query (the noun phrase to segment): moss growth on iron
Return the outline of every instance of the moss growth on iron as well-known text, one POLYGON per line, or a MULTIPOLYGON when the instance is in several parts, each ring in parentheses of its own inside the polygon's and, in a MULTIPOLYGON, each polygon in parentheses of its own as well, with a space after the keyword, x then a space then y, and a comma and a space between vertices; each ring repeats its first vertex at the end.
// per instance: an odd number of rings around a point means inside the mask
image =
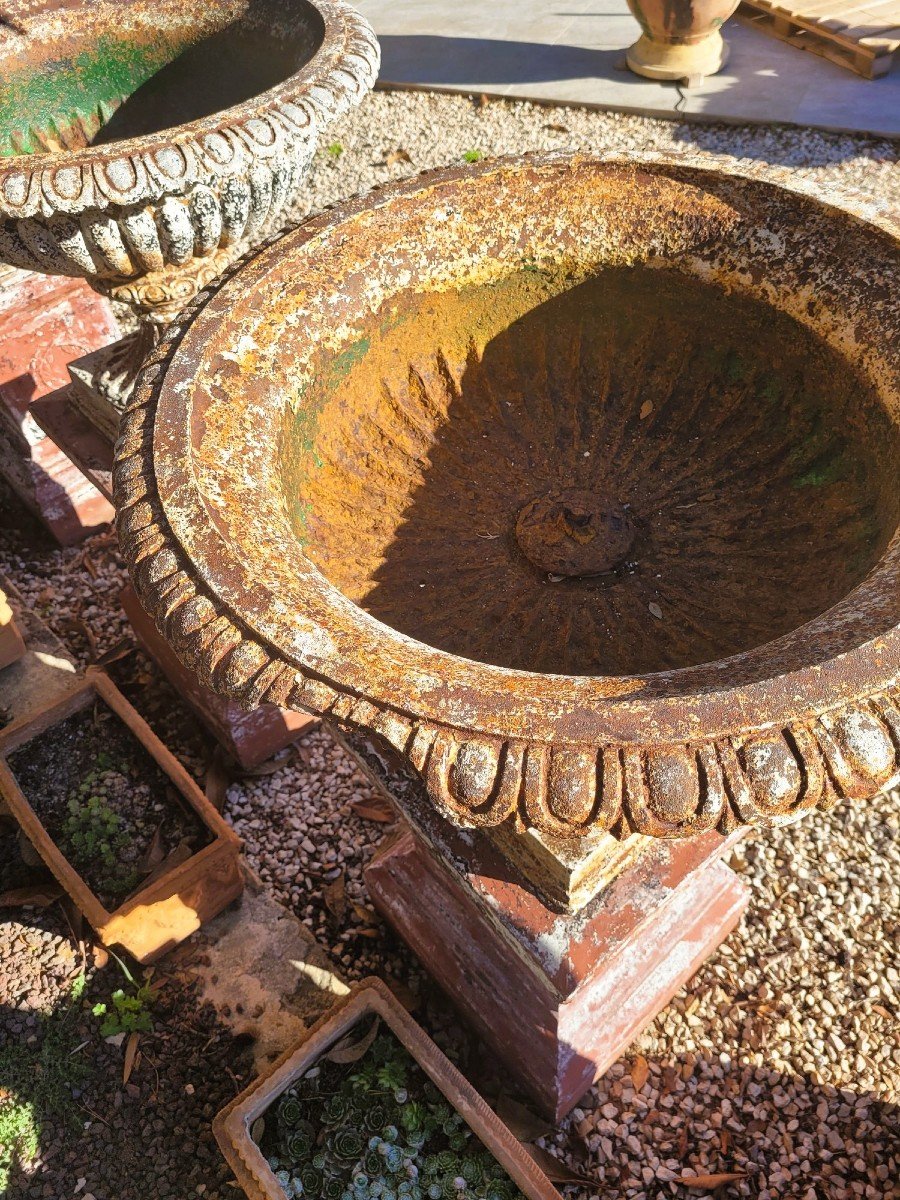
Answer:
POLYGON ((90 50, 32 65, 8 74, 0 86, 0 156, 38 153, 56 144, 74 146, 97 132, 122 102, 178 54, 183 47, 162 41, 140 43, 108 37, 99 37, 90 50))

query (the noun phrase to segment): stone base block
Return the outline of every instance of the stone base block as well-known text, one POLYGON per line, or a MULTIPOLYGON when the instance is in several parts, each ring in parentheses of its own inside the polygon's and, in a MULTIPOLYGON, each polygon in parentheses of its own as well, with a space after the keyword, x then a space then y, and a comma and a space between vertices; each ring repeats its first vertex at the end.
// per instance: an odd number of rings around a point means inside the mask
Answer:
POLYGON ((246 770, 257 766, 319 724, 318 718, 280 708, 270 703, 248 711, 205 687, 194 674, 185 668, 142 607, 133 589, 129 586, 121 593, 121 602, 139 641, 198 719, 226 751, 246 770))
POLYGON ((0 670, 20 660, 25 655, 25 644, 17 625, 13 611, 2 588, 0 588, 0 670))
POLYGON ((569 915, 549 910, 507 878, 463 875, 416 835, 407 832, 376 855, 364 876, 373 902, 518 1081, 548 1115, 558 1122, 658 1013, 735 926, 748 902, 746 887, 718 860, 723 844, 705 851, 694 843, 656 843, 581 910, 569 915))
POLYGON ((74 661, 69 652, 34 611, 26 607, 22 599, 8 580, 0 575, 0 594, 5 595, 24 642, 24 653, 0 672, 0 730, 9 723, 22 719, 32 711, 49 705, 78 686, 80 678, 74 661))
POLYGON ((0 267, 0 471, 25 504, 38 515, 60 544, 72 544, 109 523, 114 509, 34 421, 29 410, 34 400, 68 383, 67 362, 115 339, 118 333, 109 305, 80 282, 0 267))
POLYGON ((255 1070, 263 1071, 324 1014, 337 998, 347 995, 349 990, 329 957, 298 918, 268 895, 259 879, 242 863, 244 891, 238 902, 219 914, 167 958, 167 963, 199 983, 199 1001, 212 1003, 220 1017, 236 1036, 252 1038, 255 1070))

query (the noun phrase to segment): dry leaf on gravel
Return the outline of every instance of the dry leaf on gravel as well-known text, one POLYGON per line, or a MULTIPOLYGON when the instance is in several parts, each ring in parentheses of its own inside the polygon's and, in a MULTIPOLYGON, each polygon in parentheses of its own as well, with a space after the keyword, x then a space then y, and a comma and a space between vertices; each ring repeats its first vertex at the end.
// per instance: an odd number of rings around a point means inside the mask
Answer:
POLYGON ((95 661, 95 665, 106 667, 122 660, 135 652, 137 648, 133 640, 126 638, 119 640, 116 644, 99 656, 95 661))
POLYGON ((541 1117, 525 1105, 503 1093, 498 1099, 496 1106, 496 1113, 519 1141, 530 1142, 553 1132, 553 1124, 541 1117))
POLYGON ((598 1186, 598 1180, 574 1170, 545 1150, 538 1146, 526 1143, 525 1148, 538 1165, 552 1182, 566 1184, 576 1184, 583 1185, 595 1190, 598 1186))
POLYGON ((91 662, 96 662, 98 648, 95 634, 88 624, 79 616, 73 615, 68 615, 58 619, 57 623, 60 634, 65 640, 65 635, 69 633, 79 636, 88 644, 91 662))
POLYGON ((325 905, 329 911, 339 923, 343 921, 347 911, 346 887, 344 875, 342 872, 334 881, 323 888, 323 897, 325 905))
POLYGON ((246 768, 240 773, 246 778, 262 778, 276 774, 291 763, 300 753, 300 747, 293 746, 253 767, 246 768))
POLYGON ((350 903, 353 911, 358 918, 366 924, 374 927, 378 927, 378 917, 375 910, 366 905, 354 901, 350 903))
POLYGON ((395 823, 396 815, 388 802, 378 797, 374 797, 363 801, 353 801, 350 806, 352 811, 362 819, 382 823, 395 823))
POLYGON ((642 1089, 648 1078, 649 1074, 649 1065, 646 1059, 642 1055, 638 1054, 635 1059, 635 1063, 631 1071, 631 1078, 635 1091, 638 1092, 642 1089))
POLYGON ((412 159, 408 152, 403 148, 399 148, 387 154, 385 162, 388 167, 393 166, 399 163, 411 163, 412 159))
POLYGON ((390 987, 394 996, 408 1012, 412 1013, 418 1008, 420 1003, 419 998, 408 986, 397 980, 391 980, 390 987))
POLYGON ((125 899, 127 900, 142 891, 169 871, 180 865, 192 857, 194 852, 187 840, 182 839, 138 885, 136 889, 125 899))
POLYGON ((148 847, 136 864, 136 870, 142 876, 148 874, 157 868, 165 857, 165 845, 162 830, 162 822, 156 829, 148 847))
POLYGON ((376 1017, 371 1027, 364 1037, 357 1041, 352 1040, 355 1034, 355 1030, 345 1038, 338 1042, 330 1052, 324 1056, 326 1060, 341 1065, 351 1064, 358 1061, 363 1056, 373 1043, 380 1027, 380 1018, 376 1017))
POLYGON ((730 1183, 737 1182, 747 1177, 745 1172, 726 1172, 706 1175, 688 1176, 683 1175, 679 1181, 682 1185, 694 1190, 710 1190, 718 1188, 730 1183))
POLYGON ((129 1035, 125 1051, 123 1073, 123 1083, 127 1084, 134 1068, 137 1056, 140 1034, 137 1030, 129 1035))
POLYGON ((0 907, 23 908, 44 908, 55 902, 62 894, 62 888, 55 883, 47 882, 40 884, 27 886, 9 890, 0 894, 0 907))
POLYGON ((234 773, 221 747, 216 746, 210 758, 206 771, 204 781, 204 790, 206 797, 217 811, 221 811, 224 804, 228 788, 234 780, 234 773))

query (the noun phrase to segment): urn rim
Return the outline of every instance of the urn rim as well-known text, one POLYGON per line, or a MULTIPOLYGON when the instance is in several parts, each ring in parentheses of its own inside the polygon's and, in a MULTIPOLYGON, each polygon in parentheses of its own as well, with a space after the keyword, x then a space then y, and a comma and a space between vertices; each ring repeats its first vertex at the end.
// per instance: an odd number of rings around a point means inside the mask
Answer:
MULTIPOLYGON (((184 441, 186 398, 204 346, 239 295, 255 288, 280 263, 370 210, 388 211, 393 203, 429 203, 453 186, 480 187, 499 177, 528 174, 530 183, 572 169, 640 173, 683 180, 736 180, 740 186, 772 189, 827 210, 837 224, 889 235, 895 249, 900 230, 894 218, 864 198, 831 192, 825 205, 811 185, 760 164, 713 163, 701 154, 648 154, 629 157, 541 154, 484 162, 475 168, 431 172, 330 210, 263 252, 179 321, 141 376, 118 453, 117 497, 124 514, 121 537, 143 602, 182 654, 209 682, 247 702, 266 700, 314 708, 376 731, 419 766, 464 763, 476 792, 482 756, 500 778, 510 746, 530 752, 545 793, 554 754, 615 750, 626 776, 630 753, 688 754, 708 788, 713 772, 728 774, 727 757, 759 742, 788 740, 803 772, 815 775, 805 748, 809 733, 820 747, 830 738, 848 766, 842 794, 871 794, 899 769, 900 722, 894 703, 900 678, 900 625, 883 628, 834 655, 784 669, 778 640, 714 664, 630 677, 552 675, 493 666, 434 649, 384 625, 345 598, 313 567, 301 585, 315 596, 316 615, 299 623, 283 597, 258 575, 251 586, 225 528, 204 517, 184 441), (850 744, 860 719, 878 744, 872 772, 850 744), (762 667, 741 683, 729 681, 738 667, 755 659, 762 667), (417 738, 428 742, 417 763, 417 738), (708 750, 718 765, 702 765, 708 750), (444 735, 451 745, 434 750, 444 735)), ((697 831, 696 812, 683 816, 673 812, 630 821, 655 836, 682 836, 697 831)), ((791 811, 752 812, 754 823, 776 823, 799 815, 791 811)), ((849 596, 868 604, 875 569, 849 596)), ((643 787, 665 793, 665 780, 645 775, 643 787)), ((458 817, 461 807, 444 780, 447 807, 458 817)), ((462 823, 480 823, 470 797, 462 823)), ((559 833, 566 820, 551 815, 544 826, 559 833)), ((802 629, 828 620, 828 611, 802 629)))
POLYGON ((72 150, 15 155, 0 162, 0 218, 14 219, 145 202, 180 193, 192 184, 211 175, 246 173, 256 154, 265 157, 282 145, 285 137, 306 140, 344 112, 374 84, 381 54, 370 23, 345 0, 301 0, 302 4, 318 14, 323 24, 323 36, 308 62, 284 80, 245 101, 202 117, 154 132, 72 150), (207 140, 213 134, 230 141, 231 160, 224 164, 209 152, 207 140), (77 189, 70 178, 75 172, 81 178, 77 189))

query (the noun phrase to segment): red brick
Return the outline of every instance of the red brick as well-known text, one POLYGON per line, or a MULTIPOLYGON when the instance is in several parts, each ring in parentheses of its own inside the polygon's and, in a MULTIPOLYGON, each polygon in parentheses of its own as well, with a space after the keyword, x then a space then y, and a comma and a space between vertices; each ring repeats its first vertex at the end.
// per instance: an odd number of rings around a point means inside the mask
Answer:
POLYGON ((67 362, 114 340, 119 335, 108 304, 80 281, 0 268, 0 471, 28 507, 40 517, 61 544, 72 544, 109 523, 114 514, 111 506, 32 419, 29 411, 32 401, 68 383, 67 362))

